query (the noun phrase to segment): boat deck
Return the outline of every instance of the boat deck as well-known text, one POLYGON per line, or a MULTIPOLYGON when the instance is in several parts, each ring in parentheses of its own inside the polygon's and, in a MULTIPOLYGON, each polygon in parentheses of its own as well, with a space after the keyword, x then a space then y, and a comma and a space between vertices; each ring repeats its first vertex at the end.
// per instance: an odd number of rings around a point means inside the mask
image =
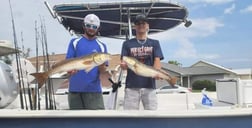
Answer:
POLYGON ((124 128, 170 128, 186 128, 190 127, 195 128, 224 128, 222 127, 235 128, 239 127, 246 128, 250 128, 252 124, 251 120, 252 118, 252 109, 248 108, 244 109, 239 108, 235 108, 230 110, 220 110, 222 109, 209 110, 205 109, 197 110, 170 111, 168 110, 164 111, 160 110, 156 111, 148 111, 144 110, 136 111, 106 110, 52 110, 29 111, 23 110, 0 110, 0 121, 1 125, 5 128, 22 128, 20 127, 29 128, 43 128, 47 127, 60 128, 67 128, 71 127, 76 128, 119 128, 117 127, 124 128))

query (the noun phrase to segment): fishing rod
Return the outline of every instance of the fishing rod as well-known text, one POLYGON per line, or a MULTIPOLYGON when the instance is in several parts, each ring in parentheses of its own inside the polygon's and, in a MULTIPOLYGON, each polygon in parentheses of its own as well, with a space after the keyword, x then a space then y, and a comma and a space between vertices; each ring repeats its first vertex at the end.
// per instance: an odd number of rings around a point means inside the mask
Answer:
MULTIPOLYGON (((111 91, 112 94, 110 95, 114 94, 114 103, 113 101, 114 104, 113 109, 116 109, 117 98, 118 94, 118 88, 122 87, 121 86, 121 81, 123 72, 121 68, 119 67, 118 66, 119 69, 117 70, 121 70, 119 72, 119 76, 117 77, 116 84, 111 78, 107 79, 112 83, 112 93, 111 91)), ((115 71, 117 72, 115 74, 114 73, 115 77, 118 71, 115 71)))
MULTIPOLYGON (((50 63, 47 45, 46 29, 46 28, 44 24, 44 20, 43 22, 41 18, 41 32, 43 40, 42 41, 43 52, 44 62, 44 68, 45 66, 47 71, 48 70, 50 66, 50 63)), ((51 79, 48 79, 48 84, 45 84, 45 93, 46 109, 54 109, 54 108, 56 109, 54 105, 56 104, 55 99, 52 95, 52 91, 53 92, 51 79)))
MULTIPOLYGON (((41 24, 40 27, 41 31, 40 29, 41 33, 41 41, 42 49, 43 63, 43 69, 44 71, 48 69, 45 69, 46 65, 45 53, 44 42, 44 37, 43 33, 44 29, 43 30, 42 20, 40 16, 40 20, 41 24)), ((48 106, 48 87, 46 83, 45 84, 45 105, 46 109, 50 108, 48 106)))
MULTIPOLYGON (((32 99, 32 95, 30 85, 28 76, 28 72, 26 71, 25 70, 25 74, 27 81, 27 82, 28 96, 30 105, 30 109, 33 110, 34 110, 34 106, 33 108, 34 105, 32 99)), ((26 65, 26 61, 24 59, 24 66, 27 67, 26 65)))
MULTIPOLYGON (((113 81, 110 77, 108 80, 112 83, 112 92, 110 93, 114 94, 114 104, 113 108, 116 109, 116 105, 118 94, 118 88, 120 88, 122 83, 121 83, 122 81, 123 69, 121 69, 120 65, 117 66, 119 67, 115 68, 119 70, 119 76, 118 76, 116 81, 117 81, 116 83, 114 82, 113 81)), ((132 38, 132 33, 131 28, 132 30, 131 26, 130 17, 130 12, 128 9, 128 30, 126 30, 125 40, 128 40, 132 38)))
MULTIPOLYGON (((25 69, 25 72, 24 70, 26 77, 27 82, 26 80, 26 82, 28 91, 28 95, 30 107, 31 110, 33 110, 32 98, 31 97, 30 83, 29 82, 27 69, 26 65, 26 61, 25 60, 23 61, 25 68, 22 67, 22 64, 20 60, 20 56, 19 58, 20 64, 20 69, 25 69)), ((24 52, 23 37, 23 32, 21 32, 21 39, 22 51, 24 52)), ((24 85, 24 80, 23 70, 21 70, 21 74, 23 74, 20 76, 23 76, 22 79, 22 81, 23 85, 24 85)), ((23 53, 23 58, 25 55, 24 54, 26 53, 23 53)), ((23 86, 23 87, 25 91, 25 87, 23 86)))
MULTIPOLYGON (((19 70, 20 68, 20 72, 18 73, 20 73, 19 78, 20 78, 21 86, 23 88, 19 88, 23 90, 24 99, 25 103, 25 107, 27 111, 28 109, 27 100, 25 87, 24 84, 23 69, 22 71, 23 68, 21 64, 20 55, 18 52, 17 62, 18 62, 17 66, 19 70)), ((17 44, 17 49, 18 47, 18 42, 17 44)))
MULTIPOLYGON (((56 109, 56 105, 54 104, 56 104, 54 94, 52 82, 50 78, 49 79, 48 83, 49 93, 49 99, 50 103, 49 101, 50 109, 56 109)), ((47 39, 46 31, 45 20, 44 22, 44 26, 43 24, 44 28, 43 26, 44 30, 44 43, 46 52, 47 66, 49 70, 50 67, 50 63, 48 50, 47 39)))
MULTIPOLYGON (((121 83, 122 81, 123 69, 120 68, 122 67, 118 67, 119 69, 117 70, 120 70, 119 75, 117 79, 117 81, 115 84, 109 77, 109 80, 112 84, 112 93, 115 93, 115 97, 114 102, 115 100, 114 105, 114 109, 116 109, 116 103, 118 95, 118 88, 120 88, 122 83, 121 83)), ((130 17, 129 13, 130 14, 128 11, 128 18, 129 22, 128 31, 126 33, 125 40, 127 40, 131 39, 132 33, 131 28, 132 30, 131 26, 130 17)))
POLYGON ((28 110, 27 100, 25 87, 24 84, 24 80, 23 75, 24 77, 23 72, 23 70, 21 69, 23 69, 21 65, 20 56, 20 54, 18 54, 17 60, 18 64, 17 62, 18 71, 20 68, 19 75, 19 79, 20 81, 18 82, 21 82, 21 86, 20 90, 23 90, 24 99, 25 105, 26 110, 28 110))
MULTIPOLYGON (((37 21, 35 21, 35 36, 36 50, 36 71, 37 73, 39 68, 38 55, 38 46, 39 34, 37 28, 37 21)), ((38 84, 35 84, 35 96, 34 100, 35 98, 34 102, 35 102, 34 108, 40 110, 40 100, 39 99, 40 95, 38 87, 38 84)))
POLYGON ((25 109, 24 108, 23 93, 21 88, 20 77, 20 71, 18 65, 19 64, 18 59, 18 53, 17 40, 15 28, 14 18, 13 15, 12 8, 10 0, 9 0, 10 12, 11 12, 12 24, 13 33, 14 43, 15 50, 16 52, 15 51, 16 62, 18 77, 18 81, 19 91, 20 101, 21 109, 25 109))

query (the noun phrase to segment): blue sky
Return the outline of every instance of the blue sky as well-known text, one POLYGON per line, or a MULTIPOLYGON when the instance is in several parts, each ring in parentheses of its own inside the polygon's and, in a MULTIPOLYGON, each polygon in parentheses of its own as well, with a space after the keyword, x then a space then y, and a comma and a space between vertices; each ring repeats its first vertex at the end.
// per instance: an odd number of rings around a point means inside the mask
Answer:
POLYGON ((237 0, 180 0, 180 4, 181 3, 188 8, 189 14, 189 19, 191 19, 193 23, 191 27, 183 30, 186 34, 181 37, 184 38, 184 42, 179 40, 175 40, 179 46, 173 45, 173 48, 177 51, 171 51, 170 54, 173 54, 172 59, 177 60, 183 64, 189 65, 195 61, 202 59, 228 68, 247 68, 252 67, 252 56, 251 52, 252 42, 249 38, 251 34, 252 30, 251 20, 250 18, 252 15, 252 2, 248 0, 239 1, 237 0))
MULTIPOLYGON (((175 60, 181 63, 183 67, 188 67, 200 60, 206 61, 229 68, 235 69, 240 68, 252 68, 252 42, 250 38, 252 31, 252 0, 192 0, 166 0, 174 3, 178 3, 185 6, 188 9, 189 13, 188 19, 192 21, 193 25, 187 28, 182 24, 168 31, 152 35, 149 37, 160 40, 165 59, 163 62, 168 62, 168 60, 175 60)), ((18 42, 21 46, 21 42, 26 48, 32 48, 31 55, 35 55, 35 34, 34 26, 36 20, 40 26, 40 18, 44 19, 47 29, 47 37, 49 53, 55 52, 56 53, 65 53, 68 45, 69 40, 73 37, 65 30, 63 26, 58 23, 57 20, 53 19, 44 4, 44 0, 26 0, 22 1, 18 0, 11 0, 15 22, 18 42), (23 43, 21 40, 21 31, 23 34, 23 43)), ((0 40, 9 40, 13 41, 13 37, 9 5, 9 0, 2 0, 0 6, 0 40)), ((124 41, 120 40, 101 38, 107 44, 109 52, 115 54, 120 54, 121 43, 124 41)), ((56 4, 81 2, 85 0, 47 0, 52 7, 56 4)), ((92 0, 92 2, 99 2, 99 0, 92 0)), ((109 0, 101 0, 104 1, 111 1, 109 0)))

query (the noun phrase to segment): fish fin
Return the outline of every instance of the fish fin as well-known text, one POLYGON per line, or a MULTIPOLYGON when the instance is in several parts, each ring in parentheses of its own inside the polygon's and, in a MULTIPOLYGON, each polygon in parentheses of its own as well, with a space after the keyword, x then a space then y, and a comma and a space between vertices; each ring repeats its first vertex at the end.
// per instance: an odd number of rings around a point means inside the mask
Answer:
POLYGON ((34 76, 38 83, 38 87, 41 88, 44 84, 48 78, 48 73, 47 72, 43 72, 41 73, 31 73, 30 75, 34 76))
POLYGON ((89 66, 91 67, 86 68, 85 71, 86 73, 90 72, 93 68, 94 67, 89 66))
POLYGON ((83 61, 82 65, 83 64, 88 66, 85 70, 84 68, 85 72, 89 73, 87 72, 90 72, 93 68, 94 67, 90 66, 87 65, 92 65, 93 61, 91 60, 85 60, 87 61, 83 61))

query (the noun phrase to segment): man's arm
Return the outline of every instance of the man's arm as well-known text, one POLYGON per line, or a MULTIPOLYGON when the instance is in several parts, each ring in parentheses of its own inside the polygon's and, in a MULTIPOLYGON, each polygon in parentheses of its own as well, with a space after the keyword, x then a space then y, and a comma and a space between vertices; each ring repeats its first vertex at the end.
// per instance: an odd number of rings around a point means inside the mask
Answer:
POLYGON ((160 70, 161 69, 161 65, 160 58, 159 57, 155 57, 154 59, 154 63, 153 67, 156 69, 160 70))
POLYGON ((122 70, 127 70, 127 68, 128 68, 126 63, 122 60, 121 61, 120 66, 122 70))
MULTIPOLYGON (((160 58, 159 57, 155 57, 154 59, 154 63, 153 67, 158 70, 161 70, 161 65, 160 58)), ((161 79, 159 77, 159 76, 153 77, 157 80, 161 79)))

